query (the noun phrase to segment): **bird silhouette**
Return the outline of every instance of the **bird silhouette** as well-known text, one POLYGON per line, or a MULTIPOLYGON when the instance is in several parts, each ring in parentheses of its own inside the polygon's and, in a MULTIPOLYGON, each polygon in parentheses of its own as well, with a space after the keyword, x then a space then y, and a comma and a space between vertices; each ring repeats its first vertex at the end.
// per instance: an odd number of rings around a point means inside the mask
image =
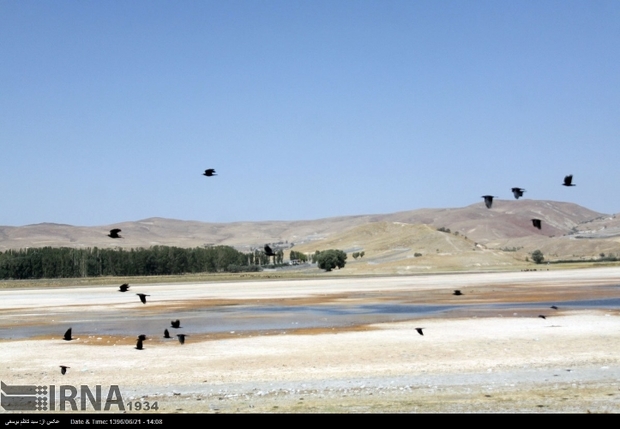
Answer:
POLYGON ((138 336, 138 339, 142 341, 145 341, 147 339, 145 334, 142 334, 138 336))
POLYGON ((67 341, 71 341, 73 339, 72 336, 72 328, 70 328, 65 332, 64 336, 64 340, 67 341))
POLYGON ((177 334, 178 339, 181 344, 184 344, 185 342, 185 337, 189 335, 183 334, 177 334))
POLYGON ((117 233, 121 232, 121 229, 115 228, 117 229, 112 229, 108 235, 110 237, 114 239, 119 238, 123 238, 117 233))
POLYGON ((523 196, 523 194, 526 190, 521 188, 516 187, 511 189, 512 193, 513 192, 515 199, 518 199, 523 196))
POLYGON ((554 305, 553 305, 549 308, 556 310, 558 310, 558 307, 554 305))
POLYGON ((270 246, 266 244, 264 247, 264 251, 267 256, 276 256, 276 255, 273 251, 270 246))
POLYGON ((66 374, 66 370, 71 367, 60 365, 61 370, 61 374, 64 375, 66 374))
POLYGON ((572 174, 570 175, 565 176, 563 186, 577 186, 574 184, 572 184, 573 175, 572 174))
POLYGON ((531 219, 532 222, 534 227, 538 228, 540 231, 541 227, 541 220, 539 219, 531 219))
POLYGON ((216 175, 214 169, 208 169, 202 174, 208 177, 210 177, 216 175))
POLYGON ((143 350, 143 340, 139 338, 138 339, 136 345, 135 349, 136 348, 138 350, 143 350))
POLYGON ((145 304, 146 304, 146 297, 151 295, 148 295, 144 294, 140 293, 135 294, 139 296, 142 303, 145 304))
POLYGON ((546 319, 546 316, 542 315, 540 315, 537 317, 544 319, 546 319))
POLYGON ((463 295, 461 291, 459 290, 454 290, 453 295, 458 296, 463 295))
POLYGON ((423 336, 424 335, 423 333, 423 329, 425 328, 415 328, 418 333, 423 336))
POLYGON ((180 328, 180 320, 175 320, 177 321, 171 321, 171 327, 177 329, 175 328, 180 328))
POLYGON ((493 196, 487 195, 481 197, 484 198, 484 201, 487 208, 490 209, 492 206, 493 202, 493 198, 498 198, 493 196))
POLYGON ((125 283, 125 284, 120 285, 119 288, 119 292, 124 292, 128 291, 129 287, 129 285, 125 283))
POLYGON ((171 338, 169 334, 169 333, 168 329, 165 329, 164 332, 164 338, 168 338, 167 339, 171 338))

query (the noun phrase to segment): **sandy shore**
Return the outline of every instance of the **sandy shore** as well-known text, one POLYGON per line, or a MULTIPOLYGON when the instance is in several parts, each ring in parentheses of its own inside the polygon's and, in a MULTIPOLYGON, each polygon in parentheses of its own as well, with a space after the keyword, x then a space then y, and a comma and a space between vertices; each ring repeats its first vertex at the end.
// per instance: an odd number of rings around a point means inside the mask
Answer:
POLYGON ((281 329, 272 331, 190 335, 185 345, 158 337, 147 340, 143 351, 135 350, 135 336, 83 333, 71 342, 62 341, 61 334, 23 338, 5 338, 0 349, 0 378, 5 384, 74 385, 119 385, 124 402, 157 403, 160 412, 620 412, 620 309, 562 306, 562 302, 620 297, 620 267, 586 270, 333 279, 135 286, 135 292, 148 291, 152 298, 147 305, 128 301, 125 294, 110 293, 110 287, 9 290, 0 291, 0 328, 5 334, 24 326, 44 326, 64 314, 98 314, 134 308, 144 316, 154 316, 172 306, 179 309, 213 308, 224 303, 230 304, 286 302, 290 305, 309 304, 398 302, 428 304, 463 303, 459 310, 402 321, 309 329, 281 329), (557 303, 558 311, 546 306, 512 309, 510 303, 557 303), (60 375, 59 365, 71 366, 66 375, 60 375), (450 292, 460 288, 465 295, 455 298, 450 292), (509 304, 481 309, 480 304, 509 304), (417 334, 416 327, 424 327, 424 336, 417 334))

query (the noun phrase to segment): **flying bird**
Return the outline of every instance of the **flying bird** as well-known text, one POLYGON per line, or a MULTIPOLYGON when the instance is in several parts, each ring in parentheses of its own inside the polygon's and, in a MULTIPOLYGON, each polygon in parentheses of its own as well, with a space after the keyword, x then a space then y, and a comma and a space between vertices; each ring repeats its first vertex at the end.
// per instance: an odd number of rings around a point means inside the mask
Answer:
POLYGON ((573 175, 572 174, 570 175, 565 176, 563 186, 577 186, 574 184, 572 184, 573 175))
POLYGON ((143 340, 139 338, 138 339, 136 345, 135 349, 136 348, 138 350, 143 350, 143 340))
POLYGON ((129 285, 125 283, 125 284, 120 285, 119 288, 119 292, 124 292, 128 291, 129 287, 129 285))
POLYGON ((423 333, 423 329, 425 328, 415 328, 418 333, 423 336, 424 335, 423 333))
POLYGON ((493 202, 493 198, 498 198, 493 196, 487 195, 481 197, 484 198, 484 201, 487 208, 490 209, 492 206, 493 202))
POLYGON ((148 295, 144 294, 140 293, 135 294, 139 296, 142 303, 145 304, 146 304, 146 297, 151 295, 148 295))
POLYGON ((534 227, 538 228, 540 231, 541 227, 541 220, 539 219, 531 219, 532 222, 534 227))
POLYGON ((544 319, 546 319, 546 316, 542 315, 540 315, 537 317, 544 319))
POLYGON ((66 374, 66 370, 71 367, 60 365, 61 370, 61 374, 64 375, 66 374))
POLYGON ((523 196, 523 194, 526 190, 521 188, 516 187, 511 189, 512 193, 513 192, 515 199, 518 199, 523 196))
POLYGON ((463 295, 461 291, 459 290, 454 290, 453 295, 458 296, 463 295))
POLYGON ((121 233, 121 229, 115 228, 117 229, 112 229, 108 235, 110 237, 114 239, 118 238, 122 238, 119 234, 120 231, 121 233))
POLYGON ((202 174, 208 177, 210 177, 216 175, 217 175, 214 169, 208 169, 202 174))
POLYGON ((264 248, 265 254, 268 256, 276 256, 276 255, 273 251, 270 246, 266 244, 264 248))
POLYGON ((67 341, 71 341, 73 339, 72 336, 72 328, 70 328, 65 332, 64 336, 64 340, 67 341))
POLYGON ((185 342, 185 337, 189 335, 183 334, 177 334, 178 339, 181 344, 184 344, 185 342))
POLYGON ((177 329, 175 328, 180 328, 180 320, 175 320, 177 321, 171 321, 171 327, 177 329))
POLYGON ((165 329, 164 332, 164 338, 171 338, 169 334, 169 333, 168 329, 165 329))

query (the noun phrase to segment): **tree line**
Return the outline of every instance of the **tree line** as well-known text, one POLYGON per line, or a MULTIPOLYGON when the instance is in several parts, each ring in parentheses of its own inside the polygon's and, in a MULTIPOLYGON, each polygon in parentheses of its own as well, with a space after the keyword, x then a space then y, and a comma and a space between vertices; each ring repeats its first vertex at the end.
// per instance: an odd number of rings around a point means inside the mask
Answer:
POLYGON ((261 266, 269 263, 269 257, 259 252, 244 254, 229 246, 218 246, 190 249, 165 246, 154 246, 147 249, 143 248, 126 250, 120 249, 101 249, 96 247, 83 249, 47 247, 0 251, 0 279, 74 278, 79 277, 171 275, 189 273, 259 271, 261 266))

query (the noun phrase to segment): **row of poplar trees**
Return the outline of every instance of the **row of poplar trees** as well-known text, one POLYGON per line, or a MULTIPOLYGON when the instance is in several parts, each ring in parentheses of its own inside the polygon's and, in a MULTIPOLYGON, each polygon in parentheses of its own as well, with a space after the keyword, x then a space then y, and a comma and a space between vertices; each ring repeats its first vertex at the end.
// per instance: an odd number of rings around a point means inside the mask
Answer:
POLYGON ((221 272, 256 271, 260 270, 259 264, 269 264, 269 258, 240 252, 230 246, 219 246, 189 249, 165 246, 155 246, 147 249, 142 248, 126 250, 120 249, 101 249, 96 247, 83 249, 42 247, 0 252, 0 279, 70 278, 75 277, 164 275, 205 272, 221 272))

